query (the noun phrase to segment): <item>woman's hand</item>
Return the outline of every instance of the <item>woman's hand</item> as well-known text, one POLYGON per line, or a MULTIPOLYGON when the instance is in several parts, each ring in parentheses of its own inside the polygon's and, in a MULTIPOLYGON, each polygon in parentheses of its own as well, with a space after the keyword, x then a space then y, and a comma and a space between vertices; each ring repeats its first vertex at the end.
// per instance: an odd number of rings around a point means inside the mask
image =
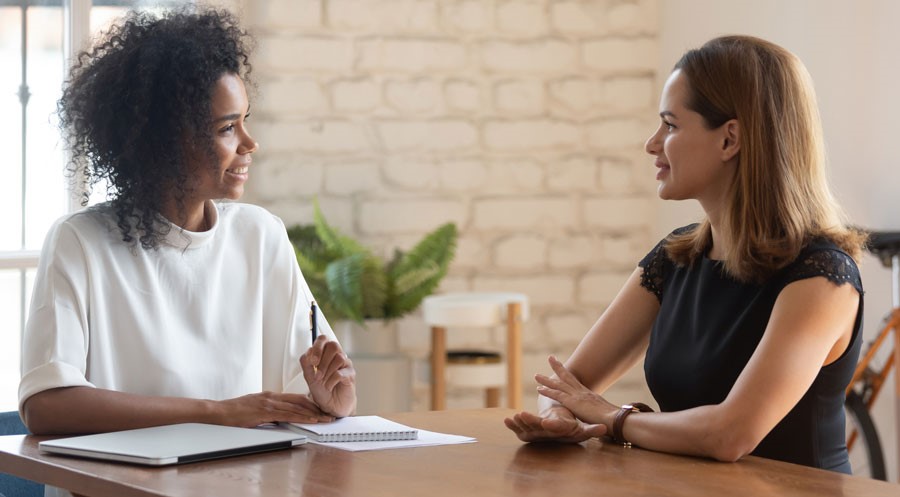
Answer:
POLYGON ((549 377, 539 374, 534 376, 539 385, 538 393, 558 402, 566 408, 580 420, 589 424, 600 424, 611 426, 614 417, 619 408, 608 402, 602 397, 585 386, 554 356, 549 356, 549 363, 555 374, 555 377, 549 377))
POLYGON ((334 417, 322 411, 319 407, 309 396, 303 394, 262 392, 218 402, 220 412, 219 417, 220 424, 244 427, 254 427, 264 423, 277 422, 314 423, 334 421, 334 417))
POLYGON ((562 442, 580 443, 591 438, 602 436, 606 434, 606 427, 602 425, 589 425, 580 421, 566 408, 562 406, 555 406, 538 415, 526 412, 517 413, 513 417, 504 419, 505 426, 517 434, 519 439, 525 442, 555 441, 562 442))
POLYGON ((321 334, 313 344, 300 358, 301 367, 306 381, 309 386, 312 398, 323 411, 338 417, 344 417, 353 413, 356 408, 355 373, 351 360, 346 356, 337 341, 331 341, 325 336, 321 334))

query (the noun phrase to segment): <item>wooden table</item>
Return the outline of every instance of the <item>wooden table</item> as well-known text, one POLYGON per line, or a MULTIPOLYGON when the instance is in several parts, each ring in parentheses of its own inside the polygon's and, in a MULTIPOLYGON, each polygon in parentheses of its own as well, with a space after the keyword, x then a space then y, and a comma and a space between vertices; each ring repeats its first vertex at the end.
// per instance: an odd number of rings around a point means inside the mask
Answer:
POLYGON ((0 437, 0 471, 70 489, 77 493, 96 497, 165 496, 413 496, 551 496, 609 495, 619 497, 642 496, 798 496, 821 497, 836 496, 895 497, 900 495, 899 486, 750 456, 734 464, 625 448, 595 439, 582 445, 562 444, 524 445, 502 425, 502 419, 515 411, 507 409, 475 410, 407 413, 385 416, 400 422, 429 430, 477 437, 478 443, 446 446, 352 453, 310 444, 290 450, 163 468, 150 468, 39 454, 37 444, 41 437, 10 436, 0 437))

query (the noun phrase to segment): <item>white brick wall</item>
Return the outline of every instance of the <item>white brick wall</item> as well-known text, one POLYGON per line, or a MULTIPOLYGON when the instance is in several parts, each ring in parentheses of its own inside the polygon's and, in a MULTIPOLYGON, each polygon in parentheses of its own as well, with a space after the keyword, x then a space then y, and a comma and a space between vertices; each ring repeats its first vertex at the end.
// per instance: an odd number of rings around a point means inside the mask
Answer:
MULTIPOLYGON (((455 221, 461 231, 457 256, 440 291, 514 291, 529 295, 532 316, 525 325, 523 374, 526 406, 534 408, 533 372, 547 372, 547 354, 566 359, 642 257, 654 244, 655 170, 642 145, 656 125, 658 0, 274 0, 241 2, 243 17, 258 41, 253 74, 260 90, 253 103, 252 131, 261 145, 245 200, 265 206, 291 224, 311 221, 311 200, 317 196, 329 221, 386 254, 394 247, 408 247, 442 222, 455 221)), ((427 408, 427 332, 419 315, 400 321, 401 350, 415 359, 414 407, 427 408)), ((503 334, 494 330, 457 333, 451 343, 502 348, 503 334)), ((450 388, 450 407, 481 405, 481 392, 450 388)), ((639 369, 610 397, 641 399, 639 369)))
POLYGON ((437 121, 421 120, 383 121, 377 124, 378 133, 384 148, 389 152, 401 152, 413 150, 429 150, 453 152, 472 150, 478 146, 478 128, 476 123, 455 119, 437 121))
POLYGON ((627 38, 608 38, 586 42, 583 46, 582 56, 584 64, 591 69, 615 72, 630 72, 651 71, 655 69, 658 58, 657 53, 658 47, 654 38, 647 37, 635 39, 627 38))
POLYGON ((363 33, 374 30, 407 33, 432 33, 437 29, 438 13, 438 2, 434 0, 378 0, 377 8, 373 8, 372 0, 331 0, 324 2, 328 6, 325 24, 336 31, 345 32, 359 32, 363 33))
POLYGON ((574 123, 564 122, 545 119, 533 119, 529 120, 514 120, 492 121, 487 122, 484 127, 484 142, 487 149, 500 152, 513 151, 525 151, 545 149, 568 150, 578 149, 581 143, 582 128, 574 123))
POLYGON ((478 48, 480 55, 481 68, 487 73, 514 74, 539 74, 570 73, 576 69, 578 48, 574 43, 555 39, 540 39, 538 40, 506 41, 490 41, 481 44, 478 48))
POLYGON ((451 72, 465 68, 468 63, 468 52, 466 46, 458 40, 434 39, 404 39, 386 39, 360 40, 358 46, 358 66, 361 70, 375 72, 425 73, 434 72, 451 72))

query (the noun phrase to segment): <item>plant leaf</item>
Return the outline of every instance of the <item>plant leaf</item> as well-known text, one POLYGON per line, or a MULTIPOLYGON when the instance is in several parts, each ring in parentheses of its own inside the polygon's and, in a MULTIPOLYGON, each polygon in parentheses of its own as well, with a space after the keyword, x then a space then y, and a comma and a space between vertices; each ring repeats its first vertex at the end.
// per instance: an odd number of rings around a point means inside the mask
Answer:
POLYGON ((433 287, 432 283, 441 280, 440 267, 432 261, 427 261, 425 266, 405 273, 394 282, 394 296, 392 303, 391 313, 399 316, 412 311, 419 305, 422 299, 433 292, 433 287))
POLYGON ((386 303, 388 295, 388 276, 382 263, 374 257, 368 257, 364 262, 364 267, 361 279, 362 307, 362 311, 364 318, 369 319, 384 318, 386 315, 386 303))
POLYGON ((294 226, 288 230, 289 237, 294 245, 298 264, 323 313, 334 319, 350 319, 358 322, 376 318, 393 319, 409 313, 420 305, 422 299, 432 293, 446 273, 455 252, 457 235, 456 225, 448 223, 430 233, 406 254, 396 249, 391 259, 387 264, 358 242, 342 234, 327 223, 316 200, 314 206, 314 225, 294 226))
POLYGON ((337 310, 332 303, 332 299, 325 276, 322 270, 311 264, 295 246, 295 251, 300 269, 302 274, 317 302, 320 309, 323 314, 332 319, 343 319, 347 317, 337 310))
POLYGON ((329 252, 321 241, 316 233, 315 227, 311 225, 300 225, 289 228, 288 235, 295 249, 300 267, 306 272, 314 272, 318 273, 323 272, 325 268, 335 257, 329 252))
POLYGON ((337 260, 328 265, 324 273, 332 303, 338 311, 354 321, 361 322, 364 318, 363 308, 362 283, 366 254, 353 254, 353 255, 337 260))
POLYGON ((450 262, 455 254, 457 231, 455 224, 447 223, 430 233, 398 261, 390 270, 390 299, 387 305, 387 315, 391 317, 399 317, 415 309, 425 297, 432 293, 446 273, 450 262))
POLYGON ((344 235, 327 223, 316 199, 314 202, 314 222, 316 234, 321 242, 330 254, 336 259, 341 258, 360 253, 369 254, 369 250, 350 237, 344 235))

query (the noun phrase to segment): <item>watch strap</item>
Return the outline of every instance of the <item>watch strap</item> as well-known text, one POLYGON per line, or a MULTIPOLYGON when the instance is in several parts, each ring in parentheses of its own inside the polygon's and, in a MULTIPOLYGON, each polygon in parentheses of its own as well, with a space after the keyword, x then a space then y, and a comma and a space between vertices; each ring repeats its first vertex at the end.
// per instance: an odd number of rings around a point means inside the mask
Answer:
POLYGON ((624 420, 631 414, 635 412, 653 412, 653 409, 644 403, 636 402, 623 405, 616 414, 614 420, 612 427, 612 437, 614 442, 622 444, 625 447, 630 447, 633 445, 625 439, 623 433, 624 420))

